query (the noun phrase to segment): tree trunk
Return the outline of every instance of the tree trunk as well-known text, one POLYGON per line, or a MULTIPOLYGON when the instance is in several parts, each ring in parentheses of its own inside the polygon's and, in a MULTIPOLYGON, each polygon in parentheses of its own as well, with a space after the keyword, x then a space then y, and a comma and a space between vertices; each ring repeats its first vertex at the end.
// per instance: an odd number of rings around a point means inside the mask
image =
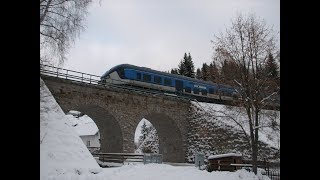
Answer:
POLYGON ((256 175, 257 173, 257 162, 258 148, 258 143, 255 141, 252 145, 252 157, 253 171, 256 175))
POLYGON ((258 132, 258 128, 257 128, 259 124, 259 108, 258 110, 256 106, 254 113, 255 113, 255 123, 254 136, 255 134, 254 138, 254 142, 252 147, 252 151, 253 167, 253 171, 256 175, 257 173, 257 164, 258 148, 258 137, 259 139, 258 132))

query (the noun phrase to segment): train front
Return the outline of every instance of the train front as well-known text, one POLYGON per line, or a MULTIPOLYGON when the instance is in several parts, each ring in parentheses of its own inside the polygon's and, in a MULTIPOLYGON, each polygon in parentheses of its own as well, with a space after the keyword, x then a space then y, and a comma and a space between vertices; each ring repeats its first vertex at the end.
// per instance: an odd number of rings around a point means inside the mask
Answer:
POLYGON ((124 69, 123 65, 118 65, 112 68, 108 71, 102 75, 100 79, 101 79, 100 83, 103 84, 111 83, 114 84, 124 84, 125 82, 123 80, 124 73, 124 69))

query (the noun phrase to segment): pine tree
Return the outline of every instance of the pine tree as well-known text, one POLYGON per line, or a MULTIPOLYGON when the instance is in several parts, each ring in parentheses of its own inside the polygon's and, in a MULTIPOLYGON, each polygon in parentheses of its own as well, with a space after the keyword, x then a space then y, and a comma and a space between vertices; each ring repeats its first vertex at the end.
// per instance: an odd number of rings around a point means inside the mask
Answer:
POLYGON ((169 73, 174 74, 179 74, 178 71, 178 69, 176 68, 171 69, 171 72, 169 73))
POLYGON ((233 84, 235 80, 239 81, 240 77, 241 79, 239 69, 236 63, 233 61, 224 60, 222 64, 221 71, 222 83, 231 85, 232 84, 233 84))
POLYGON ((158 136, 156 130, 152 124, 149 125, 151 126, 147 126, 144 121, 144 123, 141 129, 141 134, 139 138, 139 142, 138 149, 135 151, 138 153, 159 153, 159 141, 158 136))
POLYGON ((141 136, 139 138, 139 144, 143 142, 145 139, 147 135, 147 126, 145 120, 143 124, 141 127, 141 136))
POLYGON ((269 52, 268 58, 266 64, 266 68, 265 68, 267 75, 268 78, 277 78, 279 73, 278 72, 278 65, 277 65, 275 60, 272 54, 270 53, 269 52))
POLYGON ((221 81, 222 83, 226 83, 228 80, 228 75, 229 77, 228 72, 228 61, 226 60, 224 60, 221 67, 221 81))
POLYGON ((202 79, 202 73, 200 69, 201 68, 197 68, 196 75, 196 79, 202 79))
POLYGON ((190 54, 190 52, 188 56, 185 52, 183 59, 179 61, 180 62, 177 69, 176 68, 172 69, 171 68, 171 73, 174 74, 178 73, 177 74, 193 78, 195 78, 195 71, 194 64, 192 60, 192 58, 190 54))
POLYGON ((218 80, 220 75, 219 74, 219 70, 215 63, 216 62, 211 62, 209 66, 209 80, 213 82, 217 82, 220 80, 218 80))
POLYGON ((185 52, 184 59, 182 60, 181 60, 178 66, 178 73, 181 75, 185 76, 186 72, 185 60, 187 58, 187 54, 185 52))
POLYGON ((209 66, 205 63, 203 63, 203 65, 201 69, 202 73, 202 79, 206 81, 208 81, 210 76, 209 71, 209 66))
POLYGON ((185 76, 193 78, 195 78, 195 74, 194 70, 195 72, 194 66, 194 62, 193 64, 192 58, 190 54, 190 52, 188 56, 187 57, 185 52, 185 57, 184 61, 186 69, 186 73, 185 76))

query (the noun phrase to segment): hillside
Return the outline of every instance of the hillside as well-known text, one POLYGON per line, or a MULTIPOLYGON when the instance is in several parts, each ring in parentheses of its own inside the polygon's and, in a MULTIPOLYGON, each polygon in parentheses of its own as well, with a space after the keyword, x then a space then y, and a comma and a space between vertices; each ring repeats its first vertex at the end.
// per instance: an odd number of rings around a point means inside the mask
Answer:
MULTIPOLYGON (((192 162, 194 161, 194 153, 199 152, 205 154, 206 157, 213 154, 231 153, 231 152, 243 154, 245 158, 250 159, 251 151, 244 134, 240 127, 229 117, 231 117, 244 125, 243 127, 247 135, 249 134, 249 128, 246 122, 246 115, 242 109, 238 107, 234 107, 216 104, 192 102, 191 109, 191 114, 189 118, 189 124, 190 130, 188 134, 187 151, 187 161, 192 162)), ((280 111, 263 111, 261 118, 261 125, 264 126, 259 129, 259 138, 260 142, 259 145, 260 149, 258 158, 261 160, 265 159, 272 161, 280 161, 280 111)))

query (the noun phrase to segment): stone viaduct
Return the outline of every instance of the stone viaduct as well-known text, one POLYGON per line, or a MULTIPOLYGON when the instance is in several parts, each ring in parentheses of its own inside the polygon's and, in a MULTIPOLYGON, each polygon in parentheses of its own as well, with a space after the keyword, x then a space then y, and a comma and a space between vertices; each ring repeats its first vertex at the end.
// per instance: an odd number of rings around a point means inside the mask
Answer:
POLYGON ((185 162, 186 150, 186 146, 188 127, 187 117, 190 106, 190 102, 181 100, 166 96, 142 95, 134 92, 124 91, 117 91, 108 89, 95 85, 78 82, 47 76, 42 76, 42 78, 60 106, 65 113, 71 110, 76 110, 84 113, 91 117, 99 128, 101 139, 101 152, 116 152, 133 153, 135 148, 134 141, 135 130, 139 122, 144 118, 150 121, 156 129, 159 137, 159 150, 163 157, 163 161, 168 162, 185 162))

